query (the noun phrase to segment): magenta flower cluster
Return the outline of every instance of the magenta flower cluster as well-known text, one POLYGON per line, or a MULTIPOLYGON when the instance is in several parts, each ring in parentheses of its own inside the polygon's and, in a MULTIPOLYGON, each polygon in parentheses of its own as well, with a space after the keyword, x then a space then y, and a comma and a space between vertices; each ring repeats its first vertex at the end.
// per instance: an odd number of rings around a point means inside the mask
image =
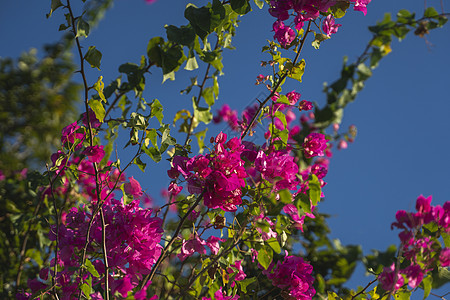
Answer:
POLYGON ((326 139, 324 134, 318 133, 312 133, 305 137, 303 145, 304 153, 306 158, 310 158, 316 156, 324 156, 324 151, 327 147, 327 142, 330 141, 326 139))
MULTIPOLYGON (((335 20, 332 14, 329 14, 329 8, 335 5, 338 1, 334 0, 303 0, 299 1, 293 0, 271 0, 269 12, 274 17, 278 20, 273 24, 274 37, 280 44, 282 46, 286 48, 295 40, 296 34, 293 29, 285 25, 284 21, 288 20, 290 16, 290 10, 294 11, 295 18, 294 16, 295 29, 299 30, 303 27, 305 22, 317 19, 322 14, 327 15, 323 22, 322 27, 324 34, 328 36, 337 32, 338 28, 342 25, 335 23, 335 20)), ((350 0, 354 5, 354 10, 363 12, 365 16, 367 12, 366 7, 370 2, 372 0, 350 0)))
POLYGON ((198 155, 190 159, 185 157, 175 156, 172 162, 173 166, 168 172, 169 177, 176 180, 181 174, 187 182, 188 191, 193 194, 199 194, 203 193, 204 204, 210 208, 220 208, 225 211, 235 211, 242 202, 241 196, 242 194, 241 188, 245 186, 244 180, 247 176, 244 166, 244 162, 240 157, 244 149, 240 139, 235 137, 227 141, 227 135, 221 132, 215 139, 215 146, 213 151, 207 155, 198 155))
MULTIPOLYGON (((91 280, 93 288, 97 290, 104 289, 104 279, 98 274, 105 274, 102 247, 102 226, 99 211, 93 216, 100 203, 104 214, 106 237, 106 254, 109 266, 108 279, 111 290, 125 298, 149 272, 160 255, 162 247, 159 245, 163 232, 161 219, 152 215, 154 211, 139 207, 140 200, 143 193, 139 182, 132 177, 125 181, 125 174, 110 166, 111 162, 102 168, 99 164, 106 155, 102 145, 87 146, 82 150, 82 143, 86 140, 85 127, 74 122, 63 129, 61 141, 67 153, 60 150, 51 156, 57 176, 63 176, 68 168, 79 171, 76 181, 77 190, 67 179, 62 181, 62 185, 43 191, 43 196, 53 197, 70 195, 78 195, 86 204, 72 208, 67 212, 62 211, 59 231, 54 224, 48 238, 53 241, 58 240, 58 254, 51 262, 51 268, 43 268, 39 274, 39 279, 29 280, 28 285, 32 293, 46 289, 51 285, 49 274, 55 279, 56 286, 60 288, 64 299, 71 299, 78 296, 81 287, 87 280, 91 280), (115 193, 122 185, 125 192, 132 199, 129 204, 115 198, 115 193), (86 265, 87 260, 96 270, 82 271, 80 265, 86 265), (54 275, 54 264, 61 270, 54 275), (93 164, 97 163, 97 173, 93 164)), ((147 287, 134 293, 135 299, 147 299, 147 287)), ((97 123, 94 115, 90 115, 91 127, 96 128, 101 123, 97 123)), ((96 291, 90 295, 93 299, 102 299, 101 294, 96 291)), ((20 299, 29 299, 32 294, 23 292, 20 299)), ((85 114, 82 119, 87 122, 85 114)))
POLYGON ((301 257, 293 256, 287 256, 287 252, 283 261, 278 261, 276 266, 272 263, 267 270, 262 272, 271 280, 273 285, 288 292, 291 299, 299 299, 306 300, 311 299, 315 294, 315 289, 313 288, 314 278, 312 275, 313 268, 309 263, 304 261, 301 257))
POLYGON ((416 205, 416 212, 414 213, 401 210, 396 213, 396 220, 391 227, 396 227, 404 230, 398 234, 401 241, 401 252, 404 259, 408 262, 407 266, 397 269, 394 264, 385 268, 378 278, 383 288, 388 291, 394 291, 400 289, 405 283, 405 277, 409 286, 414 289, 419 286, 425 276, 437 266, 446 267, 450 266, 450 249, 441 246, 437 239, 433 239, 423 233, 423 227, 431 225, 439 230, 436 232, 450 233, 450 201, 447 201, 442 207, 439 205, 431 206, 432 196, 425 198, 422 194, 417 198, 416 205))
MULTIPOLYGON (((117 291, 124 297, 137 286, 140 279, 150 272, 152 266, 156 261, 161 252, 160 242, 163 231, 161 227, 162 220, 152 216, 152 210, 139 208, 139 200, 135 200, 126 206, 121 200, 112 199, 109 205, 104 205, 107 241, 106 245, 108 261, 110 269, 110 284, 113 292, 117 291)), ((93 216, 83 208, 73 207, 65 217, 59 229, 58 236, 60 246, 57 264, 64 267, 63 271, 57 274, 56 279, 64 294, 70 299, 71 295, 76 295, 79 289, 80 279, 75 272, 80 263, 87 233, 89 221, 93 216)), ((104 263, 96 257, 101 257, 102 229, 99 214, 94 220, 90 233, 91 238, 87 251, 87 256, 92 262, 99 274, 104 274, 104 263)), ((50 239, 55 240, 57 236, 51 232, 50 239)), ((104 283, 97 280, 92 283, 95 285, 104 283)))

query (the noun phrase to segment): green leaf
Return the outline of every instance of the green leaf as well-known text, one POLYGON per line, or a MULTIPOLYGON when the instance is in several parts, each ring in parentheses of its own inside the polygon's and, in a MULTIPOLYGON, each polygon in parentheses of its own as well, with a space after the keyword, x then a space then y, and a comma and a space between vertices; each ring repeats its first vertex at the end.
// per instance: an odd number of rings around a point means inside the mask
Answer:
POLYGON ((279 103, 283 104, 290 105, 289 99, 284 95, 280 95, 276 102, 279 103))
POLYGON ((319 181, 316 175, 312 174, 310 179, 309 182, 309 191, 308 189, 309 196, 311 200, 311 204, 314 206, 316 206, 320 200, 321 194, 321 186, 319 181))
POLYGON ((241 291, 244 293, 247 293, 247 287, 254 282, 258 281, 256 277, 252 277, 250 278, 245 278, 244 280, 238 281, 237 282, 239 283, 241 291))
POLYGON ((164 39, 161 37, 153 37, 149 42, 147 48, 147 54, 149 59, 149 63, 156 64, 156 66, 161 67, 162 65, 162 51, 161 47, 164 43, 164 39))
POLYGON ((439 14, 434 7, 428 7, 424 13, 424 17, 427 18, 435 18, 439 16, 439 14))
POLYGON ((90 64, 92 68, 96 68, 100 71, 100 67, 102 55, 100 51, 95 48, 97 47, 94 46, 90 46, 87 52, 84 57, 85 60, 90 64))
POLYGON ((86 267, 88 272, 94 276, 94 277, 99 278, 100 276, 98 272, 92 263, 89 259, 86 259, 85 264, 86 267))
POLYGON ((51 4, 51 8, 49 13, 47 14, 46 15, 47 18, 51 17, 52 13, 58 8, 62 6, 63 6, 63 5, 60 0, 52 0, 51 4))
POLYGON ((259 7, 257 8, 262 9, 264 5, 264 1, 260 0, 254 0, 254 3, 259 7))
POLYGON ((324 34, 319 33, 315 33, 315 38, 313 42, 312 41, 312 45, 315 49, 319 49, 320 45, 321 42, 325 40, 330 39, 330 37, 324 34))
POLYGON ((146 131, 146 139, 144 141, 146 147, 148 147, 150 141, 155 147, 159 146, 157 144, 157 134, 156 129, 152 128, 146 131))
POLYGON ((450 248, 450 234, 446 233, 447 232, 442 232, 442 237, 444 241, 445 246, 446 248, 450 248))
POLYGON ((331 12, 332 12, 334 17, 337 18, 341 18, 346 15, 346 11, 349 7, 351 2, 347 1, 337 1, 336 4, 331 7, 330 8, 331 12))
POLYGON ((106 99, 103 92, 104 88, 104 83, 102 81, 103 77, 101 76, 100 76, 95 84, 94 83, 93 89, 97 91, 100 98, 103 102, 106 102, 106 99))
POLYGON ((155 147, 146 148, 145 145, 142 145, 142 148, 141 148, 151 159, 157 163, 162 159, 160 151, 155 147))
POLYGON ((219 89, 218 78, 217 76, 213 76, 213 91, 215 95, 216 98, 216 100, 219 95, 219 89))
POLYGON ((194 42, 196 35, 194 30, 190 24, 187 26, 182 26, 179 28, 173 25, 166 25, 165 27, 166 29, 167 39, 177 44, 183 45, 186 46, 191 46, 194 42))
POLYGON ((211 20, 210 31, 213 32, 214 30, 221 31, 222 27, 220 26, 222 25, 225 18, 226 11, 221 1, 219 0, 213 0, 213 3, 210 11, 211 13, 211 20))
POLYGON ((84 295, 87 299, 91 299, 90 292, 91 294, 91 289, 88 284, 84 283, 83 283, 81 287, 81 291, 82 291, 84 295))
POLYGON ((428 276, 424 278, 422 282, 424 291, 424 295, 423 299, 426 299, 430 294, 432 287, 432 283, 433 279, 432 276, 428 276))
POLYGON ((275 112, 275 117, 279 119, 282 123, 283 124, 285 129, 287 128, 287 123, 285 114, 281 111, 279 110, 275 112))
POLYGON ((242 15, 243 15, 251 11, 249 0, 231 0, 230 3, 233 10, 234 11, 239 14, 242 15))
POLYGON ((300 193, 296 195, 295 200, 295 204, 298 210, 302 209, 303 211, 307 213, 311 213, 311 202, 308 196, 303 193, 300 193))
POLYGON ((163 75, 171 73, 172 71, 176 71, 186 59, 186 56, 185 56, 181 46, 177 45, 173 45, 169 47, 171 48, 165 49, 162 53, 162 59, 161 66, 163 71, 163 75))
POLYGON ((407 290, 402 290, 398 292, 394 295, 394 299, 403 300, 409 300, 411 295, 411 292, 407 290))
POLYGON ((206 134, 208 130, 208 128, 205 128, 205 129, 196 133, 195 132, 195 137, 196 136, 199 148, 200 149, 199 152, 202 153, 204 149, 204 140, 206 136, 206 134))
POLYGON ((206 108, 202 107, 199 107, 196 103, 196 98, 194 97, 191 99, 193 100, 194 116, 195 120, 202 122, 206 124, 210 123, 213 117, 212 113, 210 111, 210 107, 206 108))
POLYGON ((101 122, 103 122, 106 113, 104 108, 102 102, 98 100, 91 99, 88 103, 90 108, 94 111, 95 114, 97 119, 101 122))
POLYGON ((209 106, 210 106, 214 105, 215 101, 215 98, 213 92, 213 87, 208 87, 202 90, 202 96, 205 100, 208 105, 209 106))
POLYGON ((275 252, 275 253, 279 253, 281 252, 281 248, 279 243, 278 242, 276 238, 271 238, 265 241, 265 243, 269 245, 275 252))
POLYGON ((267 269, 272 262, 273 258, 273 252, 272 248, 266 246, 259 249, 258 250, 258 255, 257 259, 258 261, 265 270, 267 270, 267 269))
POLYGON ((301 60, 301 61, 294 66, 291 70, 288 75, 289 77, 297 80, 300 82, 302 82, 302 76, 304 73, 306 64, 304 59, 301 60))
POLYGON ((193 56, 189 58, 188 57, 185 68, 183 69, 190 71, 197 69, 199 68, 197 67, 199 67, 197 62, 195 56, 193 56))
POLYGON ((280 197, 280 201, 285 204, 293 203, 292 202, 292 196, 288 189, 284 189, 279 191, 278 192, 278 193, 280 197))
POLYGON ((437 272, 433 272, 432 288, 435 289, 436 289, 446 284, 450 281, 450 270, 447 268, 445 268, 439 267, 437 272))
POLYGON ((166 74, 163 75, 163 79, 162 83, 163 83, 167 80, 170 79, 172 81, 176 80, 175 79, 175 72, 173 71, 171 72, 170 72, 166 74))
POLYGON ((90 28, 89 24, 80 17, 77 22, 77 24, 76 28, 77 32, 76 37, 88 37, 90 29, 90 28))
POLYGON ((190 3, 187 6, 184 14, 186 19, 189 20, 192 27, 195 31, 198 36, 203 40, 210 32, 211 20, 211 16, 210 9, 206 7, 197 8, 195 5, 190 3))
POLYGON ((145 172, 146 164, 142 162, 142 161, 139 156, 135 158, 134 162, 139 168, 142 172, 145 172))
POLYGON ((162 125, 163 115, 163 107, 159 101, 160 100, 154 99, 150 106, 151 108, 151 117, 156 117, 161 125, 162 125))

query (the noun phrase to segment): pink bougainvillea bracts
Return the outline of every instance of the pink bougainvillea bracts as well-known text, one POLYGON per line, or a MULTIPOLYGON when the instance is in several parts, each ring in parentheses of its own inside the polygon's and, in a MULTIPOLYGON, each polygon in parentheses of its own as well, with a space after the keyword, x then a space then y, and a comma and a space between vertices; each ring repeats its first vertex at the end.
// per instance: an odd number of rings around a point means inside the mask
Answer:
POLYGON ((318 133, 310 133, 304 140, 303 146, 304 152, 306 158, 310 158, 316 156, 322 156, 324 155, 324 151, 327 147, 327 142, 330 141, 326 139, 324 134, 318 133))
POLYGON ((312 275, 313 268, 309 263, 304 261, 301 257, 293 256, 287 256, 287 252, 282 262, 279 260, 275 267, 273 263, 272 263, 267 270, 262 272, 271 280, 273 285, 280 288, 280 289, 288 291, 290 297, 294 297, 296 299, 312 299, 316 292, 313 287, 314 279, 312 275))
POLYGON ((220 208, 226 211, 235 211, 238 205, 242 203, 241 197, 242 193, 241 188, 245 186, 244 180, 247 176, 244 166, 244 162, 239 155, 245 150, 239 138, 232 138, 227 142, 227 135, 221 132, 215 139, 215 146, 213 151, 207 155, 198 155, 191 159, 175 156, 172 163, 173 167, 168 171, 170 178, 176 178, 181 174, 187 182, 187 188, 190 193, 199 194, 203 193, 203 197, 205 205, 210 208, 220 208))

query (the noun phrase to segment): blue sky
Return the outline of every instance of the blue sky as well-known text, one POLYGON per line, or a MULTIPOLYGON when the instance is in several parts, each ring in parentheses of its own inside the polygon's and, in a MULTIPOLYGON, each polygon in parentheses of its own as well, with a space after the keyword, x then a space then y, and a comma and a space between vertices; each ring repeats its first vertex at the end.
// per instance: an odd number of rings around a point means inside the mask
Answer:
MULTIPOLYGON (((449 147, 450 117, 450 25, 432 32, 425 39, 409 34, 405 40, 393 43, 393 52, 384 59, 354 103, 346 109, 342 129, 354 123, 358 129, 358 137, 346 150, 335 151, 326 180, 328 184, 324 189, 326 200, 320 204, 320 210, 332 215, 330 222, 333 237, 338 238, 345 244, 361 244, 366 254, 374 248, 382 250, 391 244, 398 244, 397 233, 389 229, 398 209, 413 210, 418 195, 433 195, 433 204, 442 204, 450 199, 450 166, 449 147)), ((102 74, 106 83, 118 76, 117 67, 124 62, 138 62, 141 55, 145 53, 148 40, 155 35, 165 35, 164 24, 182 25, 188 22, 182 17, 187 0, 160 0, 152 5, 146 5, 144 0, 117 0, 102 22, 83 43, 86 48, 94 44, 103 54, 101 72, 92 70, 87 75, 92 83, 102 74)), ((331 82, 338 78, 344 54, 352 62, 364 49, 372 34, 366 28, 382 18, 385 12, 395 13, 403 8, 423 14, 424 1, 398 0, 374 0, 369 4, 367 16, 351 11, 337 22, 343 25, 335 35, 317 50, 307 45, 301 56, 307 61, 303 83, 288 83, 285 92, 294 89, 302 94, 302 99, 323 103, 325 99, 322 89, 323 81, 331 82)), ((271 27, 274 20, 265 9, 260 10, 255 7, 255 11, 243 17, 233 44, 238 50, 224 52, 224 75, 220 79, 220 94, 217 108, 225 103, 238 110, 253 102, 264 91, 262 87, 254 85, 255 76, 269 72, 260 67, 260 61, 269 59, 261 53, 261 48, 272 36, 271 27)), ((0 0, 0 56, 15 56, 34 47, 41 51, 42 44, 56 41, 59 35, 58 28, 62 20, 61 11, 57 11, 51 19, 44 18, 50 7, 50 1, 0 0)), ((148 85, 144 97, 148 100, 158 98, 165 107, 166 122, 170 122, 177 108, 190 106, 190 96, 180 96, 179 91, 189 84, 189 78, 203 73, 182 71, 176 74, 177 81, 161 84, 161 73, 156 69, 147 81, 148 85)), ((163 176, 167 167, 158 166, 143 174, 135 169, 127 176, 136 176, 150 195, 158 197, 160 190, 169 183, 163 176)), ((369 280, 358 275, 352 282, 363 285, 369 280)), ((440 0, 427 0, 428 4, 439 8, 440 0)), ((208 134, 208 138, 224 127, 218 126, 208 134)), ((206 1, 194 0, 194 4, 201 5, 206 1)))

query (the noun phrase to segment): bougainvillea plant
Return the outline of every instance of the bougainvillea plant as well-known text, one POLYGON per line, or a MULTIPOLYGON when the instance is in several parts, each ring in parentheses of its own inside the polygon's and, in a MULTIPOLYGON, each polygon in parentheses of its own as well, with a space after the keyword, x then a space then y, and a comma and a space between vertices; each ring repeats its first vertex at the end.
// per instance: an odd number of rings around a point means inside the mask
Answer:
MULTIPOLYGON (((70 121, 61 133, 61 148, 51 156, 52 163, 44 174, 33 174, 39 182, 33 186, 38 205, 34 215, 42 218, 39 234, 45 237, 37 252, 22 251, 16 279, 4 291, 5 296, 20 299, 364 299, 407 299, 420 287, 428 298, 432 289, 442 286, 448 279, 450 259, 450 203, 433 206, 430 197, 419 196, 415 212, 398 211, 392 226, 400 230, 400 247, 385 254, 386 263, 373 256, 363 257, 358 247, 336 247, 328 238, 325 216, 318 211, 325 192, 326 177, 333 148, 344 149, 356 138, 356 128, 351 125, 346 133, 339 129, 343 110, 356 96, 381 59, 388 54, 392 37, 403 38, 412 28, 419 35, 444 25, 447 14, 428 7, 420 19, 405 10, 399 13, 397 20, 385 20, 371 29, 374 35, 363 55, 339 79, 343 84, 330 85, 327 92, 327 104, 322 107, 303 98, 298 90, 282 91, 286 80, 301 81, 306 69, 302 51, 310 42, 315 49, 345 28, 338 22, 350 9, 366 15, 371 0, 246 0, 212 1, 201 7, 189 3, 185 10, 186 26, 166 25, 167 36, 151 38, 139 64, 124 63, 118 69, 124 75, 105 87, 102 76, 94 80, 87 75, 86 67, 100 68, 102 54, 93 46, 82 45, 89 34, 89 24, 84 11, 77 11, 71 0, 52 0, 50 14, 63 13, 66 21, 59 28, 71 34, 79 61, 79 71, 84 89, 82 98, 84 111, 79 120, 70 121), (239 17, 251 12, 252 7, 268 10, 267 20, 273 23, 273 38, 262 48, 267 74, 255 75, 257 82, 269 95, 240 114, 225 103, 220 109, 213 106, 219 95, 218 81, 222 70, 222 50, 228 48, 236 32, 239 17), (204 63, 206 72, 202 80, 193 82, 182 92, 188 94, 198 88, 198 95, 192 97, 192 109, 181 108, 170 123, 165 123, 163 112, 164 102, 144 100, 145 81, 153 69, 161 68, 164 80, 173 80, 180 67, 193 71, 198 68, 197 59, 204 63), (141 183, 130 174, 132 165, 145 169, 144 156, 158 163, 166 159, 171 163, 166 175, 170 183, 164 192, 165 203, 159 207, 154 204, 141 183), (367 286, 351 290, 342 285, 350 278, 357 260, 364 260, 374 278, 367 286), (127 149, 133 158, 125 162, 112 154, 118 134, 127 136, 127 149), (221 132, 205 140, 207 124, 226 122, 231 133, 221 132), (250 138, 259 128, 257 124, 264 126, 262 141, 250 138), (21 274, 32 266, 36 272, 21 281, 21 274), (174 124, 179 132, 171 133, 170 124, 174 124), (198 146, 191 141, 197 137, 198 146)), ((24 182, 29 175, 26 169, 15 178, 24 182)), ((34 232, 31 222, 26 237, 34 232)), ((0 183, 8 179, 0 172, 0 183)))

